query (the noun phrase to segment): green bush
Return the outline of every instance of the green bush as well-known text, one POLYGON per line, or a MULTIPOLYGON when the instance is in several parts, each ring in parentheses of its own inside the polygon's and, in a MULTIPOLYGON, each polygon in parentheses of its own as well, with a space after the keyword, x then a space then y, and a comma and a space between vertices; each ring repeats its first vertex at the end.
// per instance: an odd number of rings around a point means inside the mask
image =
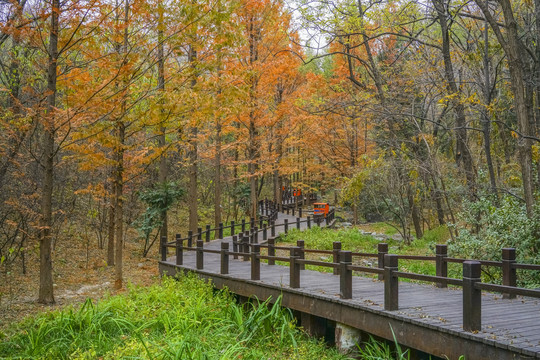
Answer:
MULTIPOLYGON (((540 247, 540 208, 536 208, 534 218, 529 218, 526 213, 525 205, 513 197, 507 196, 500 200, 499 207, 489 198, 482 198, 474 202, 465 202, 463 211, 458 216, 459 224, 467 224, 466 227, 457 229, 459 234, 455 239, 448 242, 450 256, 472 259, 501 260, 501 249, 507 247, 516 248, 517 261, 521 263, 538 263, 540 259, 538 251, 540 247)), ((529 271, 520 271, 518 275, 519 283, 523 286, 536 287, 540 286, 540 277, 537 272, 529 271)), ((501 275, 499 269, 483 267, 485 280, 496 282, 500 281, 501 275)))

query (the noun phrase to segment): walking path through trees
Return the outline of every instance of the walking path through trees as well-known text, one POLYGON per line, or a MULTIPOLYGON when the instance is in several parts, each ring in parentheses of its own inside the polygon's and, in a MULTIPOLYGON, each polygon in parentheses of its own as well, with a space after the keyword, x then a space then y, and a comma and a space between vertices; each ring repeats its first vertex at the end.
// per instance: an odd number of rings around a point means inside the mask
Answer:
MULTIPOLYGON (((438 356, 456 359, 463 354, 468 359, 540 358, 540 291, 516 288, 516 269, 539 270, 540 266, 516 264, 514 249, 503 249, 503 262, 469 260, 448 258, 445 245, 437 245, 437 255, 433 257, 390 255, 386 244, 380 244, 378 253, 352 253, 341 248, 340 243, 335 243, 332 251, 316 250, 301 242, 295 247, 288 248, 275 245, 275 237, 293 226, 303 229, 314 225, 313 219, 303 219, 281 212, 271 212, 275 218, 274 230, 270 227, 225 237, 206 243, 201 239, 186 247, 182 241, 161 244, 162 248, 175 247, 175 256, 163 255, 160 264, 160 273, 173 275, 180 271, 195 271, 202 277, 211 280, 217 288, 227 287, 234 293, 248 297, 254 296, 262 300, 282 296, 282 305, 299 312, 300 325, 315 335, 323 335, 329 325, 335 322, 390 340, 395 336, 401 344, 438 356), (399 259, 434 261, 437 266, 437 276, 429 276, 399 271, 399 259), (504 285, 483 284, 480 278, 481 266, 495 266, 503 268, 504 285), (463 262, 463 279, 451 279, 446 276, 448 262, 463 262), (375 267, 357 266, 353 260, 360 257, 373 257, 375 267), (306 265, 333 268, 332 273, 304 269, 306 265), (367 277, 352 276, 353 272, 377 274, 379 280, 367 277), (432 284, 399 282, 399 278, 424 281, 432 284), (320 260, 308 260, 306 254, 318 254, 320 260)), ((319 220, 323 226, 333 224, 331 212, 328 218, 319 220)))

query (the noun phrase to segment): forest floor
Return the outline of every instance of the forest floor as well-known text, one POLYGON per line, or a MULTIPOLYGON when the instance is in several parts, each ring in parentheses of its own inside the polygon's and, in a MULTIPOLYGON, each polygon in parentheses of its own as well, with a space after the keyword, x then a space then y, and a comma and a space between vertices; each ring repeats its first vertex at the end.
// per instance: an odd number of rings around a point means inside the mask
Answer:
POLYGON ((82 303, 89 298, 95 300, 99 299, 108 294, 114 295, 126 291, 126 287, 129 283, 144 286, 151 284, 159 280, 157 246, 153 246, 147 258, 142 258, 142 244, 128 241, 125 244, 123 262, 124 286, 122 290, 114 290, 114 266, 106 267, 106 249, 99 249, 96 243, 87 247, 83 242, 63 241, 56 244, 53 256, 53 275, 55 304, 51 306, 38 304, 37 300, 39 281, 39 252, 37 246, 28 250, 26 256, 27 271, 26 275, 22 275, 22 266, 20 260, 6 268, 0 273, 0 329, 4 328, 14 321, 19 321, 29 315, 61 308, 82 303))

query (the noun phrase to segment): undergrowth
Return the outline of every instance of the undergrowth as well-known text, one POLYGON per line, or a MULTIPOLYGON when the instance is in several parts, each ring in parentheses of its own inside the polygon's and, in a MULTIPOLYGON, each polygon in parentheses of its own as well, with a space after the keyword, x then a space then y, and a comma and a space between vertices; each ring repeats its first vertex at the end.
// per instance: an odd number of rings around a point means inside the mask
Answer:
POLYGON ((273 305, 265 302, 242 306, 237 304, 231 294, 225 291, 216 292, 210 285, 192 276, 186 276, 176 280, 165 278, 161 283, 147 288, 131 287, 126 294, 107 298, 96 304, 88 300, 78 309, 71 308, 52 312, 28 319, 12 326, 5 334, 0 334, 0 358, 19 359, 111 359, 125 358, 134 359, 346 359, 334 349, 329 349, 322 342, 306 337, 296 326, 290 311, 281 307, 279 300, 273 305))

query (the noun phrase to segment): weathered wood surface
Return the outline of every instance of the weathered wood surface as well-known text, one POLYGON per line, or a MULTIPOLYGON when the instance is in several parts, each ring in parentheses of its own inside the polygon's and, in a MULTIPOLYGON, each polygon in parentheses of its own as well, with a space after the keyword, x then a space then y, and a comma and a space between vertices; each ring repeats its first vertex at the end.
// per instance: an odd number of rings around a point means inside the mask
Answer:
MULTIPOLYGON (((495 359, 540 358, 540 299, 518 297, 514 299, 503 299, 501 295, 483 293, 482 298, 482 330, 476 333, 462 331, 462 289, 437 288, 433 285, 399 282, 399 311, 384 311, 384 282, 358 276, 353 276, 353 294, 350 300, 340 299, 339 276, 308 270, 302 270, 300 289, 289 288, 289 266, 261 264, 260 281, 250 280, 251 266, 250 261, 235 260, 230 256, 229 275, 220 275, 220 256, 215 254, 204 253, 204 270, 196 270, 195 251, 184 251, 184 264, 180 268, 175 265, 175 258, 171 257, 159 264, 162 273, 174 274, 179 270, 197 271, 202 277, 212 280, 218 287, 226 286, 243 296, 256 296, 260 299, 270 295, 275 298, 279 295, 283 295, 283 304, 294 309, 348 324, 370 333, 391 339, 390 325, 399 341, 406 345, 439 356, 448 356, 451 360, 462 354, 468 355, 466 359, 495 359)), ((233 242, 231 237, 205 244, 204 248, 219 250, 222 242, 233 242)), ((282 224, 285 217, 295 228, 296 217, 280 213, 276 223, 282 224)), ((283 226, 276 228, 276 233, 283 233, 283 226)), ((302 229, 308 226, 303 222, 302 229)))

